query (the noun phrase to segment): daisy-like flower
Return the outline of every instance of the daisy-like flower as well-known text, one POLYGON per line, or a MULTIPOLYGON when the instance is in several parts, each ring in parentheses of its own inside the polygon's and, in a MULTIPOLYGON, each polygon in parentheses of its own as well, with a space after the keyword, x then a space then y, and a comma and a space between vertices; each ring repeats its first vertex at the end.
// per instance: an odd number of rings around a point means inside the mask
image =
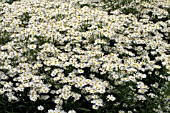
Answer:
POLYGON ((28 39, 32 42, 34 42, 38 40, 34 37, 32 37, 28 39))
POLYGON ((103 100, 101 99, 95 99, 97 100, 93 100, 90 102, 98 106, 103 106, 103 100))
POLYGON ((139 95, 137 96, 138 100, 146 100, 146 99, 143 95, 139 95))
POLYGON ((33 44, 29 45, 28 46, 29 49, 34 49, 32 50, 36 49, 37 45, 33 44))
POLYGON ((117 112, 120 113, 125 113, 125 112, 121 110, 122 111, 117 112))
POLYGON ((41 111, 44 110, 44 107, 41 105, 36 108, 41 111))
POLYGON ((50 109, 49 108, 48 113, 56 113, 54 110, 50 109))
POLYGON ((112 95, 108 95, 107 98, 108 101, 113 101, 117 99, 112 95))
POLYGON ((96 110, 99 109, 99 106, 95 105, 93 105, 92 108, 96 110))
POLYGON ((69 110, 68 113, 76 113, 76 111, 74 110, 69 110))
POLYGON ((137 91, 142 94, 143 94, 147 91, 149 90, 147 90, 142 88, 137 91))
POLYGON ((82 69, 78 69, 78 73, 83 73, 84 71, 82 69))
POLYGON ((54 104, 55 103, 58 105, 62 105, 63 102, 62 99, 58 98, 54 100, 54 104))
POLYGON ((67 113, 63 110, 54 110, 54 113, 67 113))
POLYGON ((146 78, 146 74, 140 74, 142 73, 138 74, 137 75, 137 79, 138 77, 141 78, 146 78))

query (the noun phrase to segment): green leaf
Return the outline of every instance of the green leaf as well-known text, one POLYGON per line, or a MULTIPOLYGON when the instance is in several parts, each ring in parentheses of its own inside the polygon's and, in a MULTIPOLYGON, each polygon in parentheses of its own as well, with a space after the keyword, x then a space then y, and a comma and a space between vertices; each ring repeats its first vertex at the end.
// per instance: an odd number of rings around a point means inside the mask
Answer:
POLYGON ((84 108, 75 108, 77 109, 85 111, 92 111, 90 109, 84 108))
POLYGON ((18 105, 17 108, 24 108, 26 106, 22 105, 18 105))

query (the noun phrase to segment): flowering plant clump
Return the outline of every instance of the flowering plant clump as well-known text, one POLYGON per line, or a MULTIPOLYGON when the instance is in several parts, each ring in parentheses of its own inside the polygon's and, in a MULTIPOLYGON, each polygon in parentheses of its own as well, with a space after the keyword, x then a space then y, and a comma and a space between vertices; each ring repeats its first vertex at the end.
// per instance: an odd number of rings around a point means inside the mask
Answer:
POLYGON ((87 113, 139 113, 170 112, 170 101, 167 90, 169 89, 170 76, 170 3, 162 0, 158 0, 152 3, 143 1, 139 3, 139 0, 134 1, 128 6, 114 10, 109 13, 102 8, 105 2, 94 3, 90 3, 86 0, 59 1, 37 0, 22 0, 11 3, 1 2, 0 7, 0 97, 0 109, 4 112, 19 112, 23 113, 28 112, 59 113, 87 113))

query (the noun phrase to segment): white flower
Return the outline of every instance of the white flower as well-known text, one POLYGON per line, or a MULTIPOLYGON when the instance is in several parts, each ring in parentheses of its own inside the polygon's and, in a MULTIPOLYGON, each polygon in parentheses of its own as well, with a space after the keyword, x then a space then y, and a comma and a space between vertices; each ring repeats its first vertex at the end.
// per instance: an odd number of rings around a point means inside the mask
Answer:
POLYGON ((34 44, 32 44, 27 46, 29 47, 27 48, 32 49, 36 49, 36 45, 34 44))
POLYGON ((55 103, 58 105, 62 105, 63 103, 63 101, 59 98, 58 98, 54 100, 54 104, 55 103))
POLYGON ((170 76, 166 77, 168 78, 168 81, 170 81, 170 76))
POLYGON ((28 39, 32 42, 34 42, 38 40, 34 37, 32 37, 28 39))
POLYGON ((108 95, 107 97, 108 101, 114 101, 116 98, 112 95, 108 95))
POLYGON ((154 83, 156 84, 151 84, 152 87, 157 88, 158 88, 159 84, 158 86, 158 83, 154 83))
POLYGON ((97 100, 93 100, 90 102, 98 106, 103 106, 103 100, 101 99, 95 99, 97 100))
POLYGON ((49 108, 48 113, 55 113, 54 110, 50 109, 49 108))
POLYGON ((57 74, 57 71, 58 70, 54 69, 51 74, 52 78, 53 77, 57 74))
POLYGON ((148 90, 142 88, 138 90, 138 92, 143 94, 148 90))
POLYGON ((146 99, 143 95, 139 95, 137 96, 138 100, 146 100, 146 99))
POLYGON ((44 110, 44 107, 41 105, 37 107, 39 111, 40 109, 40 111, 44 110))
POLYGON ((128 79, 134 82, 136 82, 136 80, 134 76, 129 76, 128 79))
POLYGON ((146 94, 152 98, 154 98, 156 95, 152 93, 148 93, 150 94, 146 94))
POLYGON ((83 73, 85 72, 81 69, 78 69, 78 73, 83 73))
POLYGON ((98 109, 100 107, 96 105, 93 105, 92 108, 94 109, 98 109))
POLYGON ((120 113, 125 113, 125 112, 121 110, 122 111, 117 112, 120 113))
POLYGON ((141 73, 137 75, 137 77, 142 78, 146 78, 146 74, 141 74, 141 73))
POLYGON ((54 110, 54 113, 67 113, 65 111, 61 110, 54 110))
POLYGON ((76 111, 74 110, 69 110, 68 113, 76 113, 76 111))
POLYGON ((42 100, 46 100, 51 97, 47 95, 44 95, 42 96, 41 97, 42 100))

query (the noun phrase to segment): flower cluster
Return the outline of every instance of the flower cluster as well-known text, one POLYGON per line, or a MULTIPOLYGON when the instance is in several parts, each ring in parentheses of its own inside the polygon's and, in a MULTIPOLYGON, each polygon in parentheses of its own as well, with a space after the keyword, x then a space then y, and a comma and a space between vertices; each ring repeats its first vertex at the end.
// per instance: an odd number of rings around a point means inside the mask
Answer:
MULTIPOLYGON (((3 3, 0 4, 0 34, 0 47, 0 95, 6 95, 9 102, 14 101, 16 102, 21 101, 21 97, 27 97, 31 101, 35 102, 42 101, 44 102, 37 106, 37 110, 52 113, 73 113, 85 111, 117 112, 122 113, 126 112, 130 113, 143 112, 143 108, 152 112, 170 111, 168 104, 169 100, 165 94, 166 88, 166 83, 170 82, 169 76, 170 72, 170 15, 170 6, 168 3, 159 1, 152 3, 142 2, 141 4, 135 3, 136 9, 141 11, 140 16, 130 13, 125 15, 123 8, 113 11, 110 15, 105 11, 101 10, 102 2, 95 5, 99 7, 93 7, 85 0, 74 0, 65 2, 61 1, 35 0, 22 0, 16 1, 11 4, 3 3), (50 107, 45 107, 45 102, 53 103, 50 107), (145 107, 153 104, 154 106, 146 108, 145 107), (83 104, 87 103, 91 105, 83 104)), ((130 4, 129 7, 131 7, 135 4, 130 4)))

